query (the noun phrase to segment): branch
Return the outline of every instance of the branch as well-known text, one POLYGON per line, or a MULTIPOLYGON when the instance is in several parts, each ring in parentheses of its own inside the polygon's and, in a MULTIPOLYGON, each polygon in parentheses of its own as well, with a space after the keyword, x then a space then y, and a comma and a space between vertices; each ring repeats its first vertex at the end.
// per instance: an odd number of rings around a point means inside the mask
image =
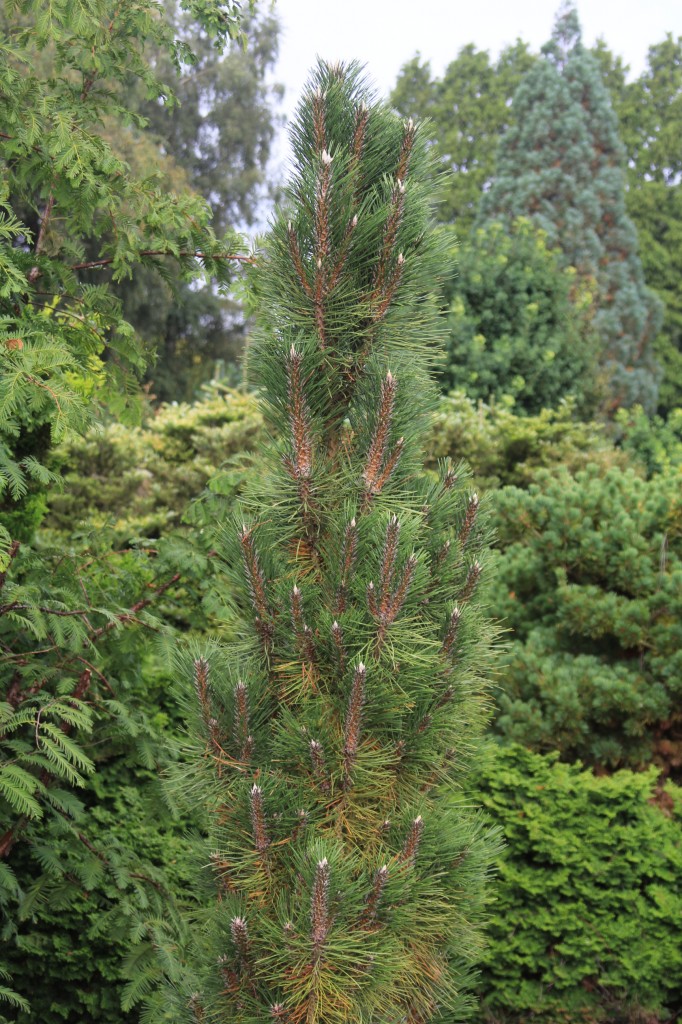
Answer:
POLYGON ((137 621, 135 618, 137 612, 145 608, 177 582, 181 577, 181 573, 176 573, 172 578, 165 583, 153 589, 153 596, 141 600, 131 607, 129 611, 118 615, 115 620, 109 622, 104 626, 99 628, 92 633, 90 639, 93 640, 97 639, 114 628, 120 623, 124 624, 131 621, 137 621))
MULTIPOLYGON (((186 251, 182 250, 177 255, 178 257, 192 257, 198 259, 230 260, 253 265, 257 262, 255 257, 236 254, 220 254, 207 256, 202 251, 186 251)), ((115 257, 109 257, 73 265, 69 268, 72 270, 85 270, 109 265, 114 262, 115 257)), ((168 250, 143 250, 138 255, 139 257, 158 256, 174 256, 176 255, 168 250)))
POLYGON ((0 606, 0 616, 11 610, 24 610, 35 607, 39 611, 51 615, 62 617, 87 617, 87 609, 65 610, 57 610, 44 606, 32 605, 28 603, 22 603, 14 602, 8 605, 0 606))

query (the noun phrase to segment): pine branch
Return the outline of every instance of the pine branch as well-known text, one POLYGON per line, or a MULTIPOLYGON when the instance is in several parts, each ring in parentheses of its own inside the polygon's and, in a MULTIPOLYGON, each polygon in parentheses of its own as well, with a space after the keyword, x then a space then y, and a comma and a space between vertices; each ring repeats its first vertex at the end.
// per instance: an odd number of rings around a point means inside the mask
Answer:
POLYGON ((359 922, 361 927, 367 928, 372 926, 376 920, 379 904, 389 877, 389 873, 387 865, 383 865, 375 874, 372 888, 366 898, 366 904, 359 922))
POLYGON ((402 437, 386 462, 387 448, 392 424, 397 388, 397 380, 389 371, 382 383, 379 407, 374 431, 367 455, 362 477, 365 486, 364 507, 367 507, 372 497, 381 492, 386 481, 392 473, 398 461, 402 447, 402 437))
POLYGON ((412 822, 402 850, 399 859, 404 863, 410 866, 414 867, 421 842, 424 826, 423 820, 421 815, 416 818, 412 822))
POLYGON ((343 630, 336 619, 332 624, 331 631, 337 655, 339 675, 344 673, 346 661, 346 651, 343 636, 343 630))
POLYGON ((344 785, 350 785, 350 774, 356 758, 361 731, 362 712, 364 706, 366 671, 365 666, 361 661, 355 670, 347 711, 344 729, 344 785))
POLYGON ((316 151, 320 157, 327 148, 327 141, 325 119, 325 103, 326 95, 319 87, 314 92, 312 98, 313 134, 313 143, 316 151))
POLYGON ((270 844, 266 827, 262 790, 255 782, 251 788, 250 795, 251 818, 254 840, 256 849, 261 855, 265 852, 270 844))
POLYGON ((329 904, 330 871, 327 859, 323 858, 316 865, 311 901, 310 917, 311 921, 311 938, 313 945, 313 964, 317 963, 321 956, 323 947, 327 938, 330 925, 329 904))
POLYGON ((309 745, 314 776, 320 789, 324 792, 328 792, 330 788, 323 749, 321 744, 315 740, 311 740, 309 745))
POLYGON ((270 616, 266 592, 265 578, 259 564, 258 558, 252 538, 252 531, 244 525, 239 533, 239 537, 241 545, 245 571, 254 607, 260 617, 265 619, 270 616))
POLYGON ((472 597, 480 579, 482 568, 479 562, 475 561, 469 568, 463 589, 459 599, 460 603, 464 603, 472 597))
POLYGON ((459 532, 458 539, 462 550, 465 548, 476 519, 479 508, 479 499, 477 494, 473 493, 469 500, 463 524, 459 532))
POLYGON ((315 284, 313 292, 315 319, 320 348, 325 350, 327 343, 325 320, 325 299, 327 291, 327 263, 329 256, 329 196, 332 158, 325 148, 321 154, 321 159, 316 196, 316 209, 315 213, 316 235, 315 284))
POLYGON ((235 745, 240 763, 247 763, 252 756, 254 742, 249 730, 248 690, 241 680, 236 685, 234 691, 235 712, 234 725, 234 733, 235 745))
POLYGON ((458 606, 455 606, 450 615, 447 628, 442 645, 442 651, 444 655, 448 656, 455 646, 461 617, 461 612, 458 606))
POLYGON ((396 173, 396 178, 400 181, 404 182, 407 178, 410 161, 416 137, 416 126, 412 118, 405 121, 403 141, 396 173))
POLYGON ((393 515, 390 519, 387 527, 380 574, 380 591, 378 611, 379 617, 384 621, 389 614, 391 605, 391 590, 398 550, 398 544, 400 532, 400 524, 397 516, 393 515))

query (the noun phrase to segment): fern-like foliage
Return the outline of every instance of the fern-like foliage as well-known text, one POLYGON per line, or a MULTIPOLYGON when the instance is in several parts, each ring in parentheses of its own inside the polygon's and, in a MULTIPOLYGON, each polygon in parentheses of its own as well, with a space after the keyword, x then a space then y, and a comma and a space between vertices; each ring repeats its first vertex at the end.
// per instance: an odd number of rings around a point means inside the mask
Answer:
MULTIPOLYGON (((125 86, 136 80, 149 99, 172 103, 172 92, 149 61, 150 46, 178 71, 197 59, 156 0, 50 0, 8 0, 0 36, 0 332, 0 622, 0 904, 4 912, 3 948, 17 970, 28 957, 24 921, 38 919, 47 909, 71 907, 83 891, 100 890, 103 909, 101 925, 123 947, 143 919, 151 922, 131 943, 144 943, 164 918, 162 880, 134 852, 111 837, 90 835, 89 825, 97 808, 97 766, 122 751, 150 769, 159 757, 159 728, 143 708, 129 704, 135 657, 124 633, 161 628, 149 609, 177 579, 146 549, 118 552, 65 541, 55 550, 38 530, 59 477, 52 454, 55 443, 80 436, 101 414, 135 420, 141 404, 137 379, 148 358, 110 287, 146 264, 162 273, 165 262, 176 265, 182 278, 212 277, 226 283, 239 260, 239 239, 232 233, 221 239, 211 229, 208 203, 189 191, 170 195, 157 176, 136 176, 111 143, 108 127, 135 136, 145 124, 124 102, 125 86)), ((219 47, 238 34, 241 5, 234 0, 183 0, 181 6, 219 47)), ((18 995, 8 984, 0 993, 22 1015, 30 984, 18 995)))

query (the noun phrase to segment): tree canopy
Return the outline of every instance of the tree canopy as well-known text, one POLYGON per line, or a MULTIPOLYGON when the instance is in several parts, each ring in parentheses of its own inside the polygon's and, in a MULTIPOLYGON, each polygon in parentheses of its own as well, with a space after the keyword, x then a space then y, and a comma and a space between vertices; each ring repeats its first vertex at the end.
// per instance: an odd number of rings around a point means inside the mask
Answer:
POLYGON ((640 403, 652 413, 656 406, 658 375, 653 343, 662 320, 662 303, 646 285, 637 247, 636 229, 625 207, 625 153, 618 132, 617 120, 594 58, 582 45, 576 11, 571 6, 560 15, 542 60, 526 75, 514 98, 516 122, 502 138, 492 187, 482 198, 479 222, 528 215, 547 233, 550 244, 559 248, 565 265, 574 267, 581 280, 594 282, 593 321, 597 360, 603 374, 606 410, 640 403))

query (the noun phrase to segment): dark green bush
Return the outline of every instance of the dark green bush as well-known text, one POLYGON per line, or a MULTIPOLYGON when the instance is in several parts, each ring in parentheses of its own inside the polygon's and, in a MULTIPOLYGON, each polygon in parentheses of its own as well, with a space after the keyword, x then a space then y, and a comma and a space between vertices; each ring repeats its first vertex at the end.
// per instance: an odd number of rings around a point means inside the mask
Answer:
POLYGON ((654 761, 666 770, 677 770, 682 762, 682 515, 680 471, 643 480, 631 470, 610 469, 605 473, 594 465, 573 475, 564 467, 540 471, 527 491, 508 486, 496 494, 496 521, 501 551, 493 607, 514 632, 502 664, 497 731, 538 751, 558 749, 562 757, 612 769, 622 766, 637 768, 654 761))
POLYGON ((610 777, 596 777, 578 765, 558 763, 554 754, 544 758, 517 746, 496 750, 481 772, 477 797, 493 821, 502 827, 508 845, 499 866, 499 880, 488 928, 489 946, 481 977, 482 1019, 497 1024, 530 1021, 549 1024, 627 1024, 649 1024, 676 1019, 682 1008, 682 790, 672 785, 657 793, 655 768, 639 774, 623 770, 610 777))

